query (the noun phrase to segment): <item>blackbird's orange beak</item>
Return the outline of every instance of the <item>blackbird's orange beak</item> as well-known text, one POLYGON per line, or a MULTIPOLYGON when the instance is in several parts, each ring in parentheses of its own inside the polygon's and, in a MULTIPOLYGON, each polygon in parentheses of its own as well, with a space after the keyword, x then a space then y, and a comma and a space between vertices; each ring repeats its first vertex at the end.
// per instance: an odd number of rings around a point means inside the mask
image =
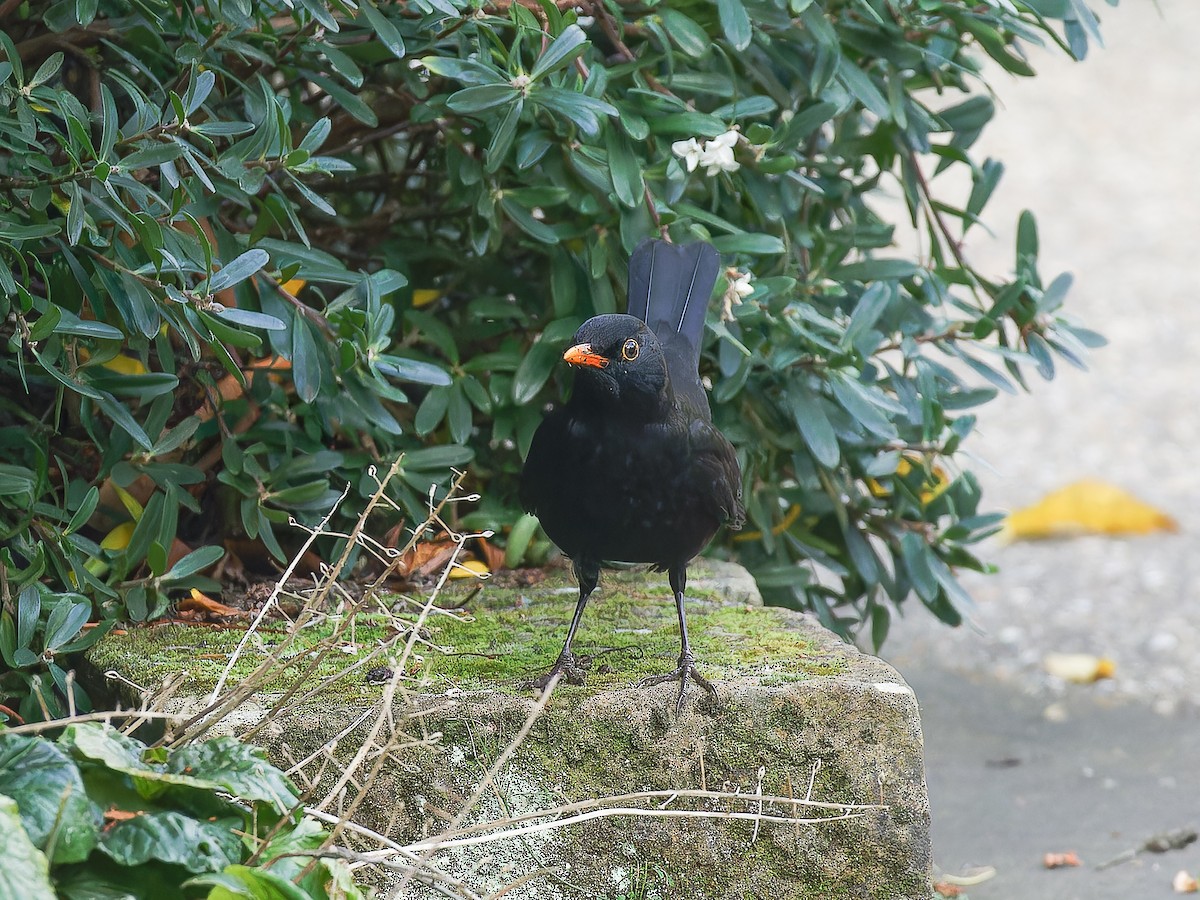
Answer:
POLYGON ((584 366, 604 369, 610 363, 609 359, 593 351, 591 346, 588 342, 570 347, 563 355, 564 361, 573 366, 584 366))

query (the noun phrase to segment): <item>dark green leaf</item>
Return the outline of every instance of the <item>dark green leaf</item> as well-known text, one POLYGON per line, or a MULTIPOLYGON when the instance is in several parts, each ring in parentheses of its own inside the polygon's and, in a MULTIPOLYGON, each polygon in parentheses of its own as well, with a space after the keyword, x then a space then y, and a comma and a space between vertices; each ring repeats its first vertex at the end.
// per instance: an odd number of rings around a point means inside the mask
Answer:
POLYGON ((451 438, 457 443, 464 443, 470 438, 473 426, 473 416, 470 404, 460 384, 455 386, 450 389, 447 421, 449 425, 451 438))
POLYGON ((208 822, 175 810, 145 812, 116 824, 105 832, 100 849, 121 866, 139 866, 154 860, 181 866, 194 874, 218 871, 241 860, 243 855, 241 841, 235 832, 237 820, 208 822))
POLYGON ((153 444, 139 423, 135 420, 126 407, 111 394, 102 391, 97 398, 97 403, 108 417, 146 450, 152 450, 153 444))
MULTIPOLYGON (((252 276, 266 266, 269 261, 269 254, 263 249, 255 248, 246 251, 235 258, 213 274, 208 283, 208 292, 217 293, 241 282, 252 276)), ((264 325, 260 325, 256 327, 270 327, 264 325)))
POLYGON ((399 31, 392 21, 381 13, 372 0, 359 0, 361 10, 375 34, 379 39, 395 57, 399 59, 404 57, 406 53, 404 41, 399 31))
POLYGON ((49 866, 44 854, 34 845, 24 828, 15 801, 9 797, 0 796, 0 858, 4 858, 4 865, 0 867, 0 897, 27 900, 54 900, 57 896, 49 878, 49 866))
POLYGON ((109 324, 91 320, 83 320, 71 312, 60 307, 53 307, 60 313, 60 318, 54 329, 54 333, 108 340, 124 340, 125 334, 121 330, 109 324))
POLYGON ((849 324, 845 332, 844 342, 853 346, 859 338, 873 327, 896 296, 895 286, 884 282, 876 282, 865 290, 854 307, 849 324))
POLYGON ((973 132, 982 128, 993 118, 995 111, 995 105, 992 99, 986 95, 977 95, 969 98, 960 103, 941 111, 937 115, 951 131, 960 132, 973 132))
POLYGON ((82 234, 84 222, 84 204, 82 192, 77 183, 71 182, 64 187, 69 201, 67 216, 67 232, 68 242, 72 245, 76 245, 79 241, 82 234))
POLYGON ((743 253, 755 255, 776 255, 786 253, 786 248, 783 242, 777 237, 767 234, 742 233, 723 236, 712 239, 712 243, 720 253, 743 253))
POLYGON ((534 64, 530 77, 536 80, 568 63, 583 52, 588 43, 586 35, 578 25, 573 24, 568 26, 554 39, 534 64))
POLYGON ((447 473, 452 467, 463 466, 470 462, 474 455, 470 448, 460 446, 446 445, 444 446, 433 446, 405 453, 403 461, 406 469, 447 473))
POLYGON ((96 845, 102 820, 100 809, 88 799, 78 767, 57 747, 33 737, 0 733, 0 794, 16 801, 25 832, 39 849, 44 849, 53 840, 52 862, 57 864, 84 861, 96 845))
POLYGON ((852 378, 837 373, 829 380, 834 397, 842 407, 853 416, 856 422, 869 432, 882 440, 888 441, 898 439, 898 430, 885 414, 885 410, 892 412, 896 411, 884 398, 852 378))
POLYGON ((91 612, 91 604, 78 595, 63 595, 47 619, 45 634, 45 646, 47 650, 55 651, 75 637, 88 619, 91 612), (72 596, 77 597, 74 601, 69 600, 72 596))
POLYGON ((232 737, 224 736, 186 745, 171 754, 165 772, 175 775, 194 773, 243 800, 268 802, 278 812, 284 812, 297 804, 300 800, 295 788, 285 775, 267 761, 263 750, 243 743, 232 737))
POLYGON ((54 366, 45 360, 37 349, 31 346, 27 348, 45 372, 61 384, 69 389, 86 397, 99 400, 103 395, 92 388, 62 373, 54 366))
POLYGON ((679 49, 690 56, 698 59, 704 57, 712 47, 712 42, 705 30, 690 17, 675 9, 665 9, 660 7, 659 11, 666 32, 679 49))
POLYGON ((489 173, 495 173, 505 161, 514 140, 521 117, 524 105, 523 100, 518 98, 506 111, 489 144, 487 150, 485 170, 489 173))
POLYGON ((778 104, 769 97, 760 95, 736 100, 712 111, 712 115, 727 121, 732 121, 743 118, 767 115, 773 112, 778 108, 778 104))
POLYGON ((428 56, 422 59, 422 64, 432 73, 454 79, 466 84, 479 85, 488 85, 507 84, 508 80, 503 71, 493 66, 475 60, 428 56))
POLYGON ((612 123, 606 130, 606 143, 611 181, 618 200, 626 207, 635 207, 642 203, 644 188, 641 170, 638 160, 625 134, 612 123))
POLYGON ((522 407, 534 399, 549 379, 560 359, 562 351, 558 347, 552 346, 540 340, 535 342, 521 362, 513 379, 513 402, 522 407))
POLYGON ((238 325, 269 330, 285 330, 287 327, 285 323, 273 316, 250 310, 245 310, 235 307, 225 307, 214 311, 216 315, 225 320, 238 325))
POLYGON ((789 411, 804 441, 818 463, 827 468, 836 466, 840 458, 840 451, 836 436, 820 398, 812 393, 807 387, 801 384, 793 384, 787 394, 789 411))
POLYGON ((174 142, 152 143, 120 159, 121 168, 127 172, 150 168, 179 159, 184 154, 184 147, 174 142))
POLYGON ((84 499, 74 513, 67 527, 64 531, 64 535, 69 535, 79 530, 88 521, 98 505, 99 499, 99 489, 94 484, 89 490, 84 499))
POLYGON ((464 114, 474 114, 515 102, 520 99, 520 92, 510 84, 490 84, 465 88, 451 95, 446 102, 451 110, 464 114))
POLYGON ((380 355, 375 358, 375 366, 382 374, 409 382, 433 385, 450 385, 451 377, 440 367, 429 363, 391 355, 380 355))
POLYGON ((212 888, 205 896, 227 900, 284 900, 312 900, 312 895, 289 880, 264 868, 236 864, 228 866, 219 874, 200 875, 185 882, 186 887, 212 888))
POLYGON ((534 217, 531 212, 509 196, 504 196, 501 200, 501 205, 508 218, 529 236, 542 243, 549 244, 557 244, 559 240, 558 235, 548 226, 534 217))
POLYGON ((323 378, 321 355, 316 338, 311 327, 303 317, 297 317, 292 324, 290 360, 292 364, 292 378, 299 398, 306 403, 311 403, 320 393, 323 378))
POLYGON ((860 281, 867 282, 908 278, 918 274, 923 270, 916 263, 902 259, 882 259, 875 258, 842 266, 836 272, 836 278, 841 281, 860 281))
POLYGON ((29 331, 28 338, 29 342, 37 343, 44 340, 57 331, 58 326, 62 319, 63 312, 59 306, 48 306, 45 312, 38 318, 29 331))
POLYGON ((206 546, 193 551, 176 562, 162 577, 163 581, 182 580, 200 572, 219 561, 224 554, 224 548, 217 546, 206 546))
POLYGON ((869 74, 862 69, 849 57, 842 57, 836 73, 851 93, 871 112, 883 120, 891 120, 891 108, 886 98, 869 74))
POLYGON ((937 581, 930 566, 931 550, 918 535, 912 532, 906 532, 901 536, 900 543, 901 557, 910 580, 921 599, 931 603, 937 595, 937 581))
POLYGON ((1019 216, 1016 248, 1019 271, 1034 264, 1039 254, 1039 245, 1036 221, 1031 211, 1025 210, 1019 216))
POLYGON ((721 26, 726 38, 735 49, 739 51, 746 49, 750 43, 752 35, 751 20, 741 0, 716 0, 721 26))
POLYGON ((450 387, 434 387, 429 390, 419 407, 414 419, 414 427, 417 433, 423 435, 430 433, 442 422, 449 404, 450 387))
POLYGON ((569 119, 587 136, 593 137, 599 134, 602 118, 619 115, 618 110, 607 102, 584 94, 551 87, 541 86, 531 94, 531 100, 540 105, 569 119))

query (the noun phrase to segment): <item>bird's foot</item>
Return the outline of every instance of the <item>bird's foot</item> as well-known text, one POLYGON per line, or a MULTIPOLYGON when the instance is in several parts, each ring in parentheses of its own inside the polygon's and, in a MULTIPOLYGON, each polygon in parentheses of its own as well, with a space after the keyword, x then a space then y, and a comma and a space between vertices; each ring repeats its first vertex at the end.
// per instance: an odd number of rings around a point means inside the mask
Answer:
POLYGON ((688 653, 684 653, 679 657, 677 669, 670 673, 646 678, 637 683, 639 687, 647 687, 677 680, 680 684, 676 707, 676 715, 682 714, 685 695, 689 680, 693 681, 707 692, 715 703, 719 698, 717 691, 709 681, 700 674, 696 667, 693 657, 688 653))
POLYGON ((561 675, 562 680, 572 684, 580 685, 585 682, 587 673, 580 660, 569 650, 564 650, 549 671, 531 681, 529 686, 538 690, 544 690, 556 675, 561 675))

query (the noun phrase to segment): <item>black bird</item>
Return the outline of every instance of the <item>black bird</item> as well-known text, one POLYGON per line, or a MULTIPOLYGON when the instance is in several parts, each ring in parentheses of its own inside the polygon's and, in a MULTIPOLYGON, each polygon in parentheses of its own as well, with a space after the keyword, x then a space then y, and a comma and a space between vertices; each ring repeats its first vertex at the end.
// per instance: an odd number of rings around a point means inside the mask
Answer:
POLYGON ((669 574, 680 626, 681 650, 676 671, 643 680, 642 685, 680 681, 677 709, 681 709, 689 677, 715 697, 716 691, 697 670, 688 639, 684 606, 687 564, 703 549, 723 523, 740 529, 744 517, 739 466, 731 444, 711 423, 711 411, 698 372, 706 309, 719 269, 719 255, 709 243, 678 245, 650 239, 636 247, 629 264, 628 315, 596 315, 581 325, 563 359, 578 371, 568 403, 548 415, 535 432, 521 477, 520 500, 526 510, 537 515, 545 532, 572 561, 580 596, 563 648, 551 671, 533 683, 543 688, 556 673, 577 684, 585 677, 570 646, 603 563, 646 563, 669 574))

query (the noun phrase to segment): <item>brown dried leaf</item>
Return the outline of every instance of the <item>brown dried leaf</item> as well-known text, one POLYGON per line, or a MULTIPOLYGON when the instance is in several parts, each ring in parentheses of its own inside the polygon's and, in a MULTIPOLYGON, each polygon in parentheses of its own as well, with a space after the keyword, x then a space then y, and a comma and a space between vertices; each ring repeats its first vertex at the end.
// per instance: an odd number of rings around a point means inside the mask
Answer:
POLYGON ((211 617, 229 617, 247 615, 244 611, 226 605, 207 596, 196 589, 192 589, 189 597, 185 598, 177 603, 177 610, 182 614, 186 613, 199 614, 211 617))
POLYGON ((497 572, 504 567, 505 552, 503 548, 498 547, 484 537, 476 540, 477 551, 490 572, 497 572))
POLYGON ((448 563, 456 548, 456 544, 451 540, 426 541, 419 544, 403 557, 403 567, 402 572, 411 578, 426 578, 439 571, 448 563))

